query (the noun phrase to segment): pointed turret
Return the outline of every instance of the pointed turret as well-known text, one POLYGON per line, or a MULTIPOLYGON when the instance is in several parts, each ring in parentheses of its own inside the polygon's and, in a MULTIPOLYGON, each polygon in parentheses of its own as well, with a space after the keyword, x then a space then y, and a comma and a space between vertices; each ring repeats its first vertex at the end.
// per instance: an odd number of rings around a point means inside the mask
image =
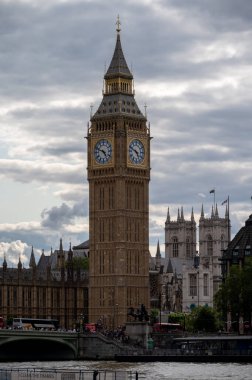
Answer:
POLYGON ((133 76, 129 69, 124 56, 121 43, 120 32, 121 31, 119 17, 117 23, 117 38, 114 53, 111 62, 105 75, 104 76, 104 82, 103 99, 97 111, 94 115, 91 115, 91 121, 94 121, 100 117, 122 114, 129 116, 138 116, 146 121, 146 117, 142 113, 138 107, 134 98, 134 89, 133 76))
POLYGON ((60 238, 60 242, 57 258, 57 264, 58 268, 64 268, 65 262, 64 252, 63 247, 62 238, 60 238))
POLYGON ((170 219, 169 206, 167 212, 167 217, 166 222, 169 223, 170 221, 170 219))
POLYGON ((200 220, 203 220, 204 218, 204 210, 203 205, 202 203, 201 213, 200 220))
POLYGON ((71 247, 71 243, 70 241, 69 247, 68 256, 68 260, 69 262, 73 260, 73 252, 71 247))
POLYGON ((32 248, 30 259, 29 266, 30 268, 34 268, 36 267, 36 263, 34 254, 33 245, 32 248))
POLYGON ((191 216, 191 220, 193 223, 195 219, 194 218, 194 211, 192 206, 191 216))
POLYGON ((214 218, 214 207, 212 205, 211 218, 214 218))
POLYGON ((178 212, 177 219, 178 223, 180 220, 180 211, 178 207, 178 212))
POLYGON ((69 280, 72 280, 73 278, 73 252, 71 246, 71 242, 70 242, 68 254, 67 265, 67 275, 69 280))
POLYGON ((183 206, 181 206, 181 221, 184 221, 184 217, 183 206))
POLYGON ((62 238, 60 238, 60 245, 59 249, 62 253, 63 250, 63 247, 62 238))
POLYGON ((18 269, 20 271, 22 268, 21 258, 19 255, 18 269))
POLYGON ((215 217, 218 218, 219 217, 217 204, 216 202, 215 213, 215 217))
POLYGON ((120 35, 121 28, 120 27, 121 24, 118 16, 117 25, 117 39, 115 48, 113 56, 111 62, 107 71, 104 77, 105 80, 113 78, 120 77, 127 78, 132 80, 133 76, 130 71, 126 62, 123 52, 121 44, 120 35))
POLYGON ((7 269, 7 263, 6 258, 6 254, 4 253, 3 267, 3 270, 6 271, 7 269))
POLYGON ((161 257, 160 248, 159 241, 158 239, 156 254, 156 269, 159 270, 160 270, 161 264, 161 257))
POLYGON ((226 205, 225 216, 226 219, 230 219, 229 218, 228 205, 226 205))
POLYGON ((159 239, 157 245, 156 258, 161 258, 160 248, 159 239))

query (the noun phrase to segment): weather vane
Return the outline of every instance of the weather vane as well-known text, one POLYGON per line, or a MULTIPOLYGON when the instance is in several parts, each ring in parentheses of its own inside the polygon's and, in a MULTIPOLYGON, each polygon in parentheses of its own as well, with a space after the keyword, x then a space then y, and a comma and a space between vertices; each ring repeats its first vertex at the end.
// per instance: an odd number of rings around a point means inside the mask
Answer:
POLYGON ((120 26, 121 24, 120 19, 118 14, 117 18, 117 22, 116 23, 117 27, 116 31, 119 33, 121 29, 120 26))

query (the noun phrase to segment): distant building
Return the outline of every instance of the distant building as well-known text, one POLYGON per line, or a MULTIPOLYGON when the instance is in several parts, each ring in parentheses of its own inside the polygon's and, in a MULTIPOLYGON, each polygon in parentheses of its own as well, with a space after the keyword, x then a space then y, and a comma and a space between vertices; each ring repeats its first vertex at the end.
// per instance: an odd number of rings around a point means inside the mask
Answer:
POLYGON ((247 259, 252 257, 252 213, 245 223, 245 224, 238 232, 232 240, 224 250, 221 258, 222 266, 222 274, 224 281, 228 274, 232 265, 237 265, 242 267, 247 259))
POLYGON ((29 268, 24 268, 20 260, 16 268, 8 268, 6 258, 4 258, 3 265, 0 269, 0 314, 6 320, 15 317, 46 318, 50 318, 58 319, 59 323, 62 328, 71 329, 88 315, 88 271, 79 268, 74 271, 73 262, 73 252, 70 245, 68 252, 63 250, 62 240, 60 240, 60 245, 59 249, 47 256, 43 252, 37 264, 36 263, 34 253, 32 248, 29 265, 29 268))
POLYGON ((222 251, 227 247, 230 234, 230 223, 227 210, 223 219, 219 217, 217 205, 212 208, 211 218, 206 218, 204 215, 203 205, 199 222, 199 251, 196 250, 196 223, 194 219, 194 214, 192 209, 190 220, 185 220, 183 209, 178 210, 177 220, 172 221, 168 210, 165 225, 165 257, 161 258, 159 242, 156 257, 150 259, 150 268, 152 272, 152 277, 156 276, 156 282, 159 286, 156 296, 151 298, 153 304, 158 304, 164 312, 178 311, 189 312, 193 307, 206 305, 213 306, 213 298, 218 289, 221 282, 221 270, 220 259, 222 255, 222 251))

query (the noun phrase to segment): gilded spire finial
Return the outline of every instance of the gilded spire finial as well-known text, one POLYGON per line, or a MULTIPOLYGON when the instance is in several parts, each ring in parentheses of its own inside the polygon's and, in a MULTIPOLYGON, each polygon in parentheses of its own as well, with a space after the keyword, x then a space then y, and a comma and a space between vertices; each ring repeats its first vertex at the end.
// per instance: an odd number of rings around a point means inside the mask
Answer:
POLYGON ((116 21, 117 29, 116 30, 118 34, 119 34, 121 30, 120 26, 121 24, 120 19, 118 14, 117 19, 117 23, 116 21))

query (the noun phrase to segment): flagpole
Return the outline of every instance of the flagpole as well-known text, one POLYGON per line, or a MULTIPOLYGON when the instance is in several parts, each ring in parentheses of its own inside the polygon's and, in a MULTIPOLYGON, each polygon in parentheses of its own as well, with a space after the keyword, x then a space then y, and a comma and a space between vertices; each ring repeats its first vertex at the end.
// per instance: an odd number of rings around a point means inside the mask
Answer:
POLYGON ((210 189, 210 194, 212 194, 213 192, 214 196, 214 214, 215 212, 215 188, 211 190, 210 189))
POLYGON ((229 194, 227 200, 228 200, 227 204, 228 218, 228 244, 230 241, 230 225, 229 210, 229 194))

